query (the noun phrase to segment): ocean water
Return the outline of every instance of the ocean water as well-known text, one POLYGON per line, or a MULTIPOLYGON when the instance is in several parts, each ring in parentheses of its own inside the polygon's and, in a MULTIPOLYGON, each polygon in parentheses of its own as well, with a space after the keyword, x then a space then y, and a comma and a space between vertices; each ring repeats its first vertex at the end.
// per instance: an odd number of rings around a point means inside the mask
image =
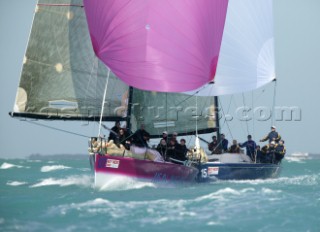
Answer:
POLYGON ((196 184, 188 186, 172 188, 157 188, 151 184, 135 183, 122 183, 114 180, 104 189, 93 189, 93 175, 90 169, 87 157, 83 155, 76 158, 68 156, 48 157, 39 157, 35 159, 0 159, 0 231, 162 231, 294 231, 320 231, 320 159, 303 159, 296 157, 292 157, 283 161, 283 169, 280 177, 276 179, 244 181, 220 181, 208 184, 196 184))

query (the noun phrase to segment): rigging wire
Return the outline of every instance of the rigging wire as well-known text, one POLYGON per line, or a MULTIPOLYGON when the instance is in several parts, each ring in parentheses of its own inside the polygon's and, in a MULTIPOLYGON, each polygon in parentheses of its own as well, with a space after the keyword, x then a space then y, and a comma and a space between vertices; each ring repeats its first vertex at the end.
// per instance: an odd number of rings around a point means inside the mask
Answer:
POLYGON ((272 127, 274 124, 275 111, 276 97, 277 81, 278 80, 274 79, 275 84, 274 85, 273 101, 272 111, 271 124, 272 127))
POLYGON ((252 95, 251 93, 252 102, 251 100, 252 104, 252 109, 253 113, 252 122, 252 128, 253 138, 255 138, 255 124, 254 120, 255 122, 254 113, 254 92, 252 89, 252 95))
MULTIPOLYGON (((251 134, 249 132, 248 120, 245 120, 246 123, 247 135, 251 134)), ((242 93, 243 102, 245 109, 246 107, 246 103, 244 93, 242 93)))
MULTIPOLYGON (((226 113, 229 114, 231 105, 233 99, 233 95, 232 94, 229 102, 228 108, 226 113)), ((222 130, 227 122, 227 118, 225 114, 224 115, 224 119, 225 119, 223 123, 220 127, 221 127, 222 130)), ((220 103, 222 106, 221 102, 220 103)))
POLYGON ((61 129, 54 127, 50 126, 35 122, 26 120, 26 122, 40 126, 55 130, 71 134, 76 135, 81 137, 90 138, 90 136, 88 136, 81 134, 69 131, 62 129, 61 129))
POLYGON ((103 114, 104 110, 105 100, 107 91, 108 85, 110 74, 110 70, 107 66, 108 70, 106 83, 105 88, 105 89, 102 101, 101 111, 99 125, 99 129, 98 136, 100 136, 101 132, 101 127, 103 114))
MULTIPOLYGON (((179 106, 183 103, 190 99, 191 98, 195 96, 197 96, 197 95, 201 90, 205 88, 205 86, 203 86, 203 87, 191 95, 190 95, 181 101, 176 104, 175 105, 175 106, 179 106)), ((166 113, 165 111, 166 114, 170 111, 175 109, 170 108, 172 109, 166 109, 166 113)), ((167 97, 167 92, 166 95, 167 97)))
MULTIPOLYGON (((96 64, 97 66, 97 70, 98 68, 98 59, 97 61, 96 56, 93 56, 92 58, 92 62, 91 62, 92 64, 90 72, 90 77, 89 75, 88 81, 85 92, 85 96, 84 100, 86 103, 89 94, 88 93, 89 88, 90 90, 89 86, 91 85, 91 81, 93 78, 93 73, 95 69, 96 64)), ((95 92, 96 94, 96 91, 95 92)))
MULTIPOLYGON (((226 124, 230 135, 231 135, 232 141, 234 139, 231 131, 229 125, 228 120, 227 122, 225 114, 222 103, 221 102, 220 98, 218 98, 219 104, 220 106, 225 119, 224 123, 226 124)), ((231 99, 230 102, 231 104, 231 99)), ((230 105, 229 106, 230 108, 230 105)))
MULTIPOLYGON (((245 132, 245 129, 243 127, 243 123, 239 123, 240 126, 242 131, 246 138, 245 132)), ((236 101, 236 98, 234 98, 233 101, 235 108, 238 109, 239 107, 236 101)))

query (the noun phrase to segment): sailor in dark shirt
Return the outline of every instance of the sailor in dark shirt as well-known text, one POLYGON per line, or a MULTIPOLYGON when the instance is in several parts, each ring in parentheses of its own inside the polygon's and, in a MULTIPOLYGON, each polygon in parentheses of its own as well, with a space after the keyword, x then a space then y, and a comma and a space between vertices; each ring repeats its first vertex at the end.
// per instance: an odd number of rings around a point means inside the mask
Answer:
POLYGON ((120 122, 118 121, 116 121, 115 124, 111 129, 108 139, 108 141, 113 140, 115 142, 117 138, 119 132, 120 126, 120 122))
POLYGON ((167 146, 166 139, 164 138, 162 138, 160 142, 157 146, 156 150, 160 153, 164 160, 167 160, 167 146))
POLYGON ((182 164, 181 162, 175 161, 176 160, 183 161, 184 161, 188 158, 186 158, 187 148, 185 145, 185 141, 186 140, 182 139, 182 144, 177 143, 177 140, 173 138, 172 137, 168 145, 167 154, 168 161, 170 161, 177 164, 182 164), (169 158, 176 159, 174 160, 172 160, 169 158))
POLYGON ((129 149, 130 139, 124 128, 120 128, 119 131, 117 138, 114 141, 114 142, 119 148, 121 143, 128 151, 129 149))
POLYGON ((262 142, 269 140, 269 144, 271 141, 275 141, 277 144, 281 138, 280 134, 277 132, 276 131, 276 127, 274 126, 271 127, 271 132, 259 141, 262 142))
POLYGON ((239 143, 240 148, 241 147, 245 147, 246 149, 246 154, 250 157, 252 161, 255 161, 255 157, 256 145, 255 141, 252 140, 252 136, 250 135, 247 136, 248 140, 247 141, 243 143, 239 143))
POLYGON ((284 145, 284 141, 282 140, 281 139, 277 145, 276 144, 275 151, 275 158, 274 162, 277 164, 281 162, 282 158, 283 159, 286 152, 286 149, 284 145))
POLYGON ((257 144, 256 151, 256 163, 260 163, 261 161, 262 159, 263 161, 263 155, 261 149, 262 148, 258 145, 257 144))
POLYGON ((275 153, 275 149, 276 145, 275 141, 271 141, 270 143, 264 146, 263 146, 261 150, 263 155, 262 154, 263 160, 262 158, 261 162, 266 163, 273 163, 274 161, 275 153))
POLYGON ((186 153, 187 155, 188 150, 185 144, 186 144, 186 143, 185 139, 181 139, 179 144, 176 145, 176 159, 183 161, 187 160, 186 159, 186 153))
POLYGON ((227 152, 228 150, 228 140, 226 139, 224 134, 221 134, 221 144, 223 151, 223 152, 227 152))
POLYGON ((137 146, 140 147, 149 147, 148 142, 150 138, 150 134, 145 130, 145 128, 144 124, 141 124, 140 130, 139 128, 133 135, 132 138, 132 143, 137 146))
POLYGON ((211 151, 212 154, 221 154, 221 152, 219 148, 217 138, 216 136, 212 136, 212 142, 208 144, 208 148, 210 152, 211 151))

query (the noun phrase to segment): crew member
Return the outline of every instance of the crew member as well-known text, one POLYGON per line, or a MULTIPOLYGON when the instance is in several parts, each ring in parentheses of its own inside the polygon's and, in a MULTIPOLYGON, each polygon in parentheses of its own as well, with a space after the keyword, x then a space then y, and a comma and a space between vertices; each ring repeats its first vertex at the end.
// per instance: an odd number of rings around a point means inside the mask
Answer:
POLYGON ((211 150, 211 154, 221 154, 221 152, 218 145, 219 145, 217 139, 217 137, 216 136, 212 136, 212 142, 208 144, 208 148, 210 152, 211 150))
POLYGON ((261 161, 263 163, 272 163, 274 162, 275 152, 275 147, 276 145, 275 141, 271 141, 270 143, 262 147, 261 152, 262 150, 263 156, 263 157, 261 161))
POLYGON ((226 139, 224 134, 221 134, 221 144, 223 152, 229 151, 228 150, 228 140, 226 139))
POLYGON ((233 145, 231 145, 228 151, 230 153, 240 153, 240 148, 237 142, 237 140, 233 140, 233 145))
POLYGON ((281 138, 280 134, 276 131, 276 127, 274 126, 271 127, 271 132, 267 133, 269 134, 265 136, 265 137, 260 140, 260 142, 263 142, 269 140, 269 144, 271 141, 275 141, 277 144, 281 138))
POLYGON ((252 140, 252 136, 250 135, 248 135, 247 138, 248 140, 247 141, 243 143, 239 143, 240 148, 241 147, 245 147, 246 149, 246 154, 250 157, 252 161, 255 161, 255 155, 256 145, 255 141, 252 140))
POLYGON ((284 145, 284 140, 280 140, 278 144, 276 145, 275 150, 275 159, 274 161, 276 164, 281 163, 282 158, 283 159, 286 152, 286 149, 284 145))

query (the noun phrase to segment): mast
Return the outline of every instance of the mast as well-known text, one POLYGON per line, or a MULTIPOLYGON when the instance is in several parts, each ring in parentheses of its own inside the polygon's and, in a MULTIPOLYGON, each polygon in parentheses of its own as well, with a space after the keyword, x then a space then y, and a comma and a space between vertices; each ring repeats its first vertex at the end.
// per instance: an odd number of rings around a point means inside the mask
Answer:
POLYGON ((218 97, 216 96, 214 96, 215 113, 216 128, 217 136, 218 146, 221 151, 222 149, 221 139, 220 132, 219 117, 219 108, 218 97))
POLYGON ((130 86, 129 88, 128 103, 126 123, 127 131, 129 134, 131 131, 131 117, 132 103, 133 87, 130 86))

